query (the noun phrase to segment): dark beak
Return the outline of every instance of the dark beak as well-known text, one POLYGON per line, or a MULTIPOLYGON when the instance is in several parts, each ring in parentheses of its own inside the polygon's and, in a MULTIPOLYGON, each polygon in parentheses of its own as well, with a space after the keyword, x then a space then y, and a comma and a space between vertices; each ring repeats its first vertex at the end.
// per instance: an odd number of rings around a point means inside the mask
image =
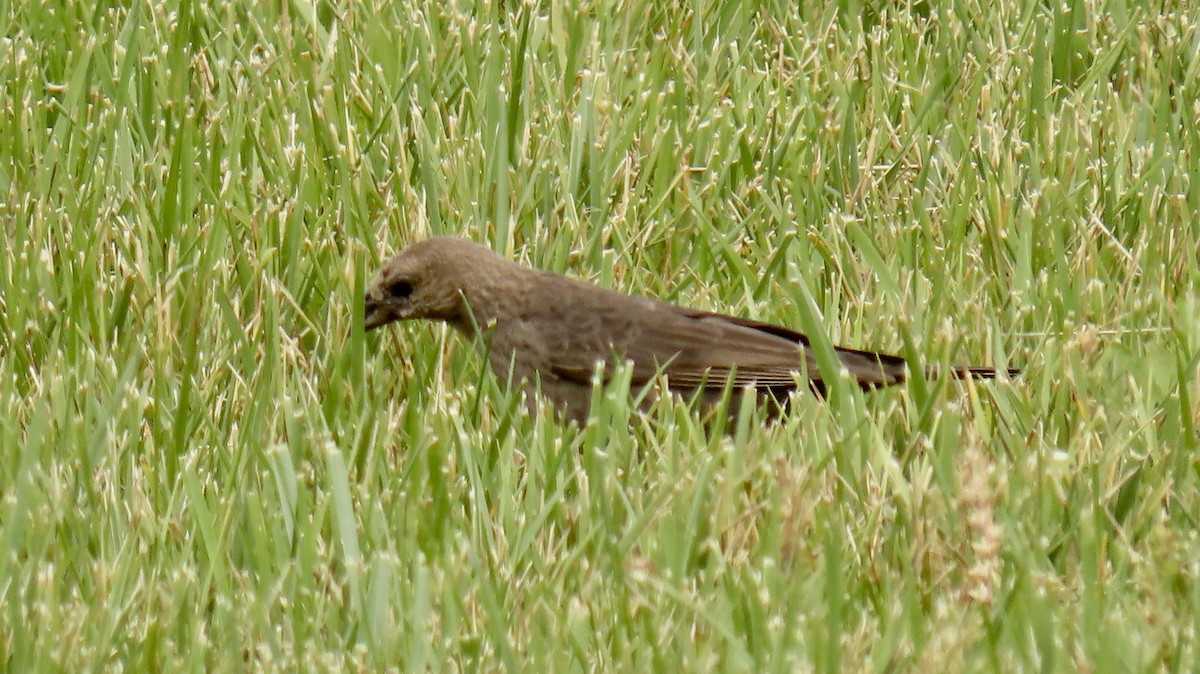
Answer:
POLYGON ((368 296, 365 298, 364 315, 364 331, 369 332, 385 325, 395 320, 394 316, 389 312, 384 304, 368 296))

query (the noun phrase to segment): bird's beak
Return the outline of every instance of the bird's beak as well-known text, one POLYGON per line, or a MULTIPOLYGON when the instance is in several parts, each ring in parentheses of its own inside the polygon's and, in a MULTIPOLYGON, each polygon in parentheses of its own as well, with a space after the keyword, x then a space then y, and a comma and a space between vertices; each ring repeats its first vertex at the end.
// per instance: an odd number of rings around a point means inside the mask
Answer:
POLYGON ((389 309, 386 302, 379 302, 369 295, 365 298, 364 315, 364 330, 368 332, 397 320, 397 317, 389 309))

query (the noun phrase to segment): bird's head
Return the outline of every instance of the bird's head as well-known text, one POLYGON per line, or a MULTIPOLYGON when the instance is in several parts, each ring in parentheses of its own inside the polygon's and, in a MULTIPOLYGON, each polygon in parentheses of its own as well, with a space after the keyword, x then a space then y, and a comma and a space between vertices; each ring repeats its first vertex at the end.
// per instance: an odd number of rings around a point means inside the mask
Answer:
POLYGON ((476 301, 479 295, 488 291, 496 269, 512 265, 487 248, 463 239, 438 237, 418 242, 403 249, 384 265, 377 279, 366 292, 364 320, 366 330, 370 331, 396 321, 411 319, 430 319, 444 321, 465 329, 481 316, 471 314, 472 309, 487 303, 476 301))

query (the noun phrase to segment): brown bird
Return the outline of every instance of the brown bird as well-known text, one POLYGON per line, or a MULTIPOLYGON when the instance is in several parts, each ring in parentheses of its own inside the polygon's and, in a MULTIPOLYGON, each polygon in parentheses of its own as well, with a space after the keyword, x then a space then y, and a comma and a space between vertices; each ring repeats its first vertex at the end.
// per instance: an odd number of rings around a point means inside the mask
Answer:
MULTIPOLYGON (((518 265, 473 242, 452 238, 431 238, 403 249, 386 263, 365 297, 365 330, 370 331, 400 319, 441 319, 469 337, 485 342, 491 367, 499 377, 523 383, 532 406, 536 391, 556 404, 569 419, 585 421, 591 405, 593 380, 599 364, 608 377, 622 364, 630 362, 634 387, 649 385, 662 373, 670 390, 688 397, 699 393, 702 407, 709 408, 719 401, 727 384, 753 388, 763 397, 786 406, 787 396, 803 382, 820 393, 825 387, 808 337, 787 328, 683 307, 648 298, 632 296, 560 275, 518 265)), ((891 355, 834 347, 842 368, 865 390, 904 382, 909 372, 904 359, 891 355)), ((952 377, 994 378, 998 372, 990 367, 957 367, 950 371, 952 377)))

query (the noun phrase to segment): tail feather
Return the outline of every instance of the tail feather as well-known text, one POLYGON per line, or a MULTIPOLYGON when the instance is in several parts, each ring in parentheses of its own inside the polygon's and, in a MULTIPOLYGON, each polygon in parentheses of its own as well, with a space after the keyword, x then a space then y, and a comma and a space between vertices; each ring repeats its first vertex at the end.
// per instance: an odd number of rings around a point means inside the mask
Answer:
MULTIPOLYGON (((952 367, 949 371, 949 375, 956 379, 994 379, 1003 374, 1009 377, 1016 377, 1021 374, 1021 370, 1017 369, 1011 369, 999 370, 987 367, 960 366, 958 367, 952 367)), ((926 370, 926 378, 936 378, 943 375, 937 367, 931 367, 926 370)))

